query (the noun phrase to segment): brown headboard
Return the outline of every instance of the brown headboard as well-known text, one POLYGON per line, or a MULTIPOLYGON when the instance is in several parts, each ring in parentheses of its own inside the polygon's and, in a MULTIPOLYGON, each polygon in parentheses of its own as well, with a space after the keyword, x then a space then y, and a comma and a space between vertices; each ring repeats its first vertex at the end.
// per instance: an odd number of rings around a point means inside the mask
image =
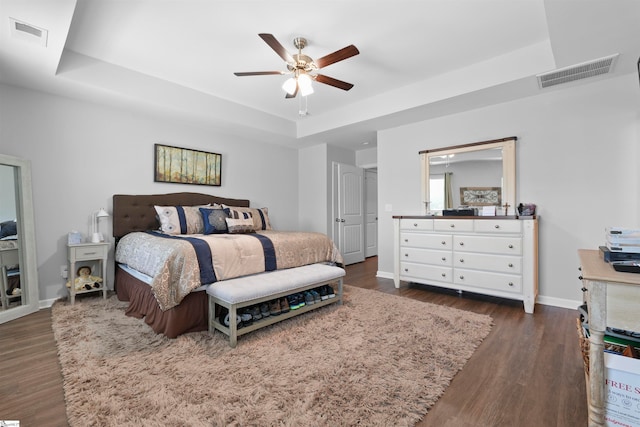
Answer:
POLYGON ((188 206, 212 203, 225 204, 231 206, 246 207, 250 207, 250 201, 245 199, 237 199, 223 198, 201 193, 180 192, 182 193, 173 193, 149 195, 126 195, 118 194, 113 196, 113 236, 117 239, 131 232, 138 231, 155 230, 159 229, 159 224, 154 206, 156 205, 165 206, 188 206))

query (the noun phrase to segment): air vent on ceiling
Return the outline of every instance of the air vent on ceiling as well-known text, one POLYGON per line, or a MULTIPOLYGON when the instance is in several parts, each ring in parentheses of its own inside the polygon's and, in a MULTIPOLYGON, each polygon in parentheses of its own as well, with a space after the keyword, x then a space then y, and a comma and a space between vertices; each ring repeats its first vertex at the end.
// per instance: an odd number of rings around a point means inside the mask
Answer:
POLYGON ((540 88, 544 88, 565 83, 608 73, 612 70, 618 54, 609 56, 586 62, 574 65, 549 72, 537 75, 538 83, 540 88))
POLYGON ((11 29, 11 34, 14 38, 39 44, 46 47, 47 46, 48 30, 34 26, 25 22, 19 21, 13 18, 9 18, 11 29))

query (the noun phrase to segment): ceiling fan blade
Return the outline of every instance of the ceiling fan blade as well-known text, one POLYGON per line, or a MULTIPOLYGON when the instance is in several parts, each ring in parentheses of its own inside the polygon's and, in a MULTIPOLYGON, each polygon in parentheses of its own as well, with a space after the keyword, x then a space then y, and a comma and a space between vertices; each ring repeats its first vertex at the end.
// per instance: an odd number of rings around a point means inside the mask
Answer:
POLYGON ((346 59, 359 54, 359 50, 353 45, 348 46, 318 59, 314 61, 318 69, 325 67, 332 64, 346 59))
POLYGON ((282 71, 258 71, 256 72, 234 72, 234 75, 239 76, 249 76, 268 75, 282 75, 286 73, 282 71))
POLYGON ((319 74, 313 78, 318 82, 330 85, 346 91, 350 90, 354 85, 334 78, 319 74))
POLYGON ((285 98, 287 99, 291 99, 296 97, 298 92, 299 88, 297 81, 296 82, 296 86, 293 94, 289 94, 287 91, 285 98))
POLYGON ((260 33, 259 36, 287 63, 295 63, 295 61, 291 54, 282 46, 272 34, 260 33))

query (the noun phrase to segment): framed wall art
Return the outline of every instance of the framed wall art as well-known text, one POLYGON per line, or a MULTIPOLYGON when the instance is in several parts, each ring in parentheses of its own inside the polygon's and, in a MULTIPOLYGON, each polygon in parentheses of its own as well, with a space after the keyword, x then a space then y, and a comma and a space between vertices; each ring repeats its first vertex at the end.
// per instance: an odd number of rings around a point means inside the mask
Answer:
POLYGON ((478 206, 501 206, 501 187, 460 187, 460 197, 461 205, 478 206))
POLYGON ((163 182, 215 186, 221 186, 221 154, 170 146, 159 144, 155 144, 154 151, 154 182, 163 182))

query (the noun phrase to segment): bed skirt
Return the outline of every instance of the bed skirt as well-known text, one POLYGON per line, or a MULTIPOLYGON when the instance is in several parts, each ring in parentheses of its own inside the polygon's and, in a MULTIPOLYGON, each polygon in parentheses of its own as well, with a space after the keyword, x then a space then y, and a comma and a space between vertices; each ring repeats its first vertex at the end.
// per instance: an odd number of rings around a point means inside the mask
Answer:
POLYGON ((206 291, 192 292, 183 299, 180 304, 166 311, 161 310, 153 294, 149 285, 134 277, 116 265, 115 278, 115 287, 118 299, 122 301, 129 301, 125 314, 129 316, 142 319, 157 333, 161 333, 170 338, 175 338, 184 333, 208 330, 208 297, 206 291))

